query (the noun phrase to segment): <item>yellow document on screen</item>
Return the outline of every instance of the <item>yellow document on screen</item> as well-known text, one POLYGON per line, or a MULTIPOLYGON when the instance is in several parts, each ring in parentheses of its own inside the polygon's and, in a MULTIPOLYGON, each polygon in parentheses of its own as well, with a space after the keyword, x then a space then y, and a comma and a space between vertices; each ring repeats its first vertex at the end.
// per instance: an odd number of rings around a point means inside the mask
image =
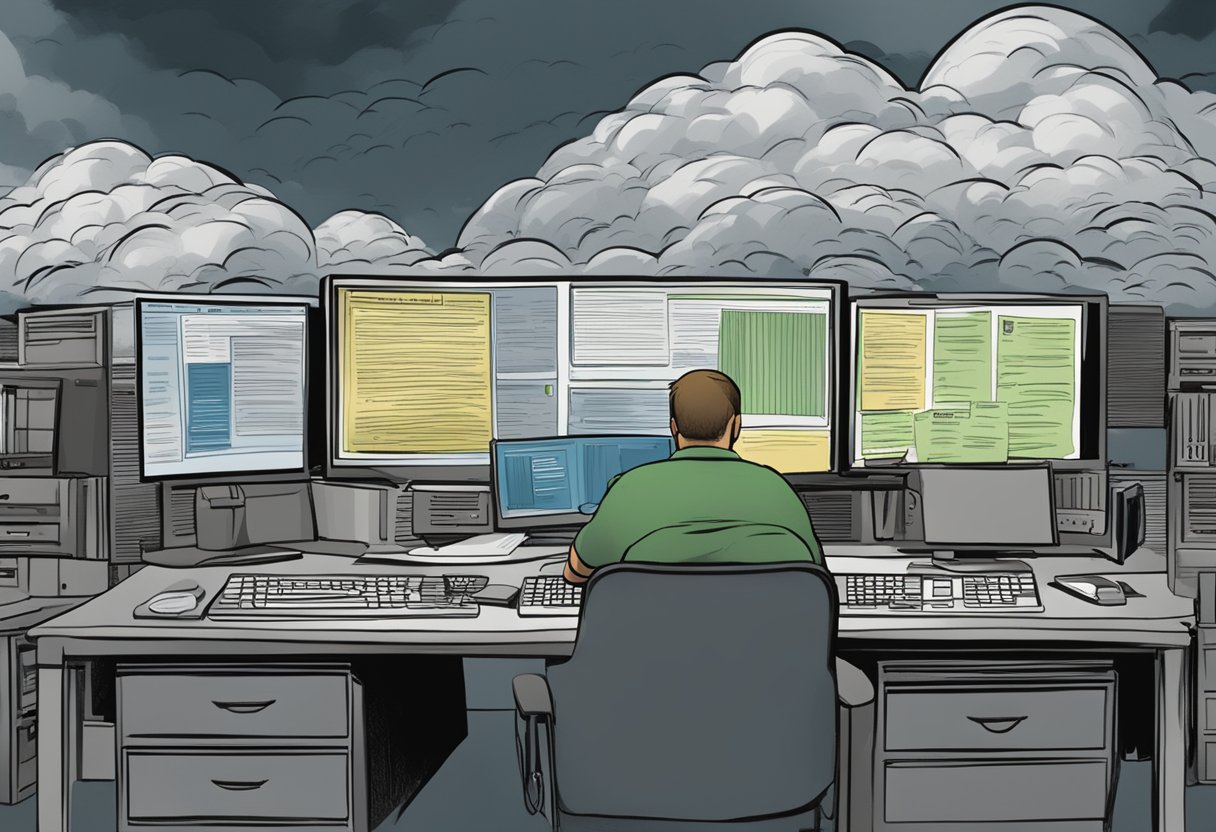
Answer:
POLYGON ((859 409, 863 411, 886 411, 919 410, 925 407, 927 355, 927 316, 923 314, 883 313, 864 311, 860 315, 860 368, 859 409))
POLYGON ((358 454, 487 452, 492 437, 490 295, 484 293, 388 292, 339 289, 339 337, 343 425, 342 452, 358 454))
POLYGON ((831 434, 828 428, 817 429, 743 428, 733 449, 743 458, 754 463, 768 466, 782 473, 799 473, 829 471, 831 466, 831 434))

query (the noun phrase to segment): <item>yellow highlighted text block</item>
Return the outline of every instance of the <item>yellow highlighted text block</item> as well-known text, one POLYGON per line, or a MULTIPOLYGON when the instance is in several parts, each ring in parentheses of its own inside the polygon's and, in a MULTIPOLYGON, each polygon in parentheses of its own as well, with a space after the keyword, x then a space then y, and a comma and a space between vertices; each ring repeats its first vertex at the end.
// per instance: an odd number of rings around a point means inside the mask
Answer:
POLYGON ((338 289, 338 347, 340 351, 342 409, 342 452, 351 454, 487 452, 492 435, 490 297, 488 293, 391 292, 338 289))
POLYGON ((733 450, 746 460, 771 467, 782 473, 799 473, 826 471, 831 469, 831 452, 830 429, 817 429, 753 428, 742 430, 733 450))
POLYGON ((866 411, 920 410, 924 408, 927 373, 927 315, 863 311, 860 316, 860 373, 859 410, 866 411))

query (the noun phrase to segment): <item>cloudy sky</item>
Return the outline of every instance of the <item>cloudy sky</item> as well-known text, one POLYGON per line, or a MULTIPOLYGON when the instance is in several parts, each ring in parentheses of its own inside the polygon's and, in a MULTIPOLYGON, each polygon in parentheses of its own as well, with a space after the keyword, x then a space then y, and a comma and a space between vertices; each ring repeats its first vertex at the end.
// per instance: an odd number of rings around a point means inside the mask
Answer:
POLYGON ((13 190, 0 200, 0 290, 31 300, 56 300, 93 287, 310 291, 318 274, 332 271, 471 270, 492 274, 586 271, 621 274, 739 274, 846 278, 860 288, 1107 290, 1114 297, 1209 311, 1216 302, 1216 5, 1205 0, 1090 0, 1016 10, 987 17, 1008 3, 983 0, 662 0, 426 0, 106 0, 3 0, 0 11, 0 183, 13 190))
MULTIPOLYGON (((599 114, 620 109, 636 91, 661 76, 732 58, 765 32, 790 28, 812 29, 880 62, 907 85, 915 85, 931 58, 970 22, 1008 4, 999 0, 746 0, 508 0, 105 0, 5 0, 0 5, 0 27, 28 76, 47 80, 18 99, 17 109, 0 108, 0 160, 11 183, 62 148, 99 137, 125 138, 152 154, 173 152, 208 161, 271 190, 314 225, 346 207, 385 213, 439 250, 452 245, 463 222, 498 185, 536 171, 557 145, 589 133, 599 114)), ((1204 0, 1093 0, 1061 4, 1098 17, 1138 45, 1160 74, 1208 87, 1216 70, 1216 5, 1204 0)), ((0 37, 0 85, 12 71, 12 55, 0 37)))

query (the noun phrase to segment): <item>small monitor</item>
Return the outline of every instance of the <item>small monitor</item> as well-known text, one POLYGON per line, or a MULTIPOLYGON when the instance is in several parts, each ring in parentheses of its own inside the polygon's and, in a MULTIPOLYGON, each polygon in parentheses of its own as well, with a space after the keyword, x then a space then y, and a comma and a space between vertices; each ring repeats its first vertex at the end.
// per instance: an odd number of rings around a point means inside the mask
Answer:
POLYGON ((305 473, 305 425, 307 363, 308 302, 254 298, 242 299, 157 300, 142 298, 137 301, 137 352, 142 477, 146 480, 232 475, 305 473))
POLYGON ((493 486, 499 526, 504 529, 585 523, 595 511, 613 477, 644 464, 667 459, 673 451, 673 442, 670 436, 625 436, 603 437, 584 436, 552 439, 500 441, 493 442, 493 486))
POLYGON ((1049 464, 1027 466, 933 467, 920 470, 920 500, 925 543, 927 547, 944 550, 977 550, 988 551, 1020 547, 1052 546, 1058 543, 1054 513, 1052 469, 1049 464))

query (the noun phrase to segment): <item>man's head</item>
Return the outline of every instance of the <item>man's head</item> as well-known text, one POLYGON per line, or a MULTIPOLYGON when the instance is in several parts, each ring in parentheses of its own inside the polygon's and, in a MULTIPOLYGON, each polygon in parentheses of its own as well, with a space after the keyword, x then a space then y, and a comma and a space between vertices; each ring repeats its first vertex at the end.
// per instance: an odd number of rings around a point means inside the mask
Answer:
POLYGON ((730 449, 738 438, 741 426, 741 396, 738 386, 726 374, 711 370, 695 370, 685 374, 670 384, 671 431, 678 449, 689 446, 712 446, 730 449))

